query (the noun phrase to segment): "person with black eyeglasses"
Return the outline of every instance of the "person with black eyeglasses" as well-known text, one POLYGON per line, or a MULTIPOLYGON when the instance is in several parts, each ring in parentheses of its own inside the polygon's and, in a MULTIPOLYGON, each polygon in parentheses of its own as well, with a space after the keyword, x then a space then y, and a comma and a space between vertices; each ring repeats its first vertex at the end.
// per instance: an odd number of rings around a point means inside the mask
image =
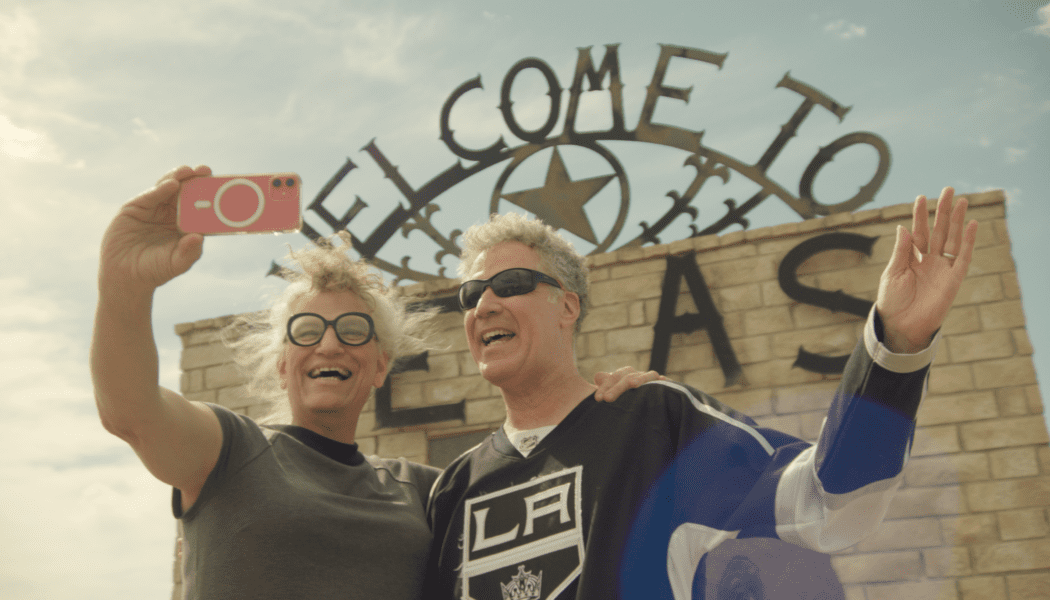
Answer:
POLYGON ((432 489, 426 513, 434 535, 424 588, 427 599, 492 598, 581 600, 721 598, 762 591, 760 556, 772 555, 783 568, 769 575, 783 594, 765 597, 844 597, 826 553, 851 546, 878 526, 901 482, 940 327, 967 272, 976 238, 976 221, 964 225, 967 201, 953 202, 953 189, 944 188, 931 230, 924 196, 916 199, 911 231, 899 226, 892 256, 880 280, 878 296, 815 445, 765 427, 698 390, 671 381, 657 381, 627 391, 614 403, 597 402, 595 387, 580 375, 575 360, 575 340, 588 309, 589 287, 586 260, 550 226, 517 214, 496 215, 462 235, 460 300, 468 345, 482 376, 501 390, 507 411, 504 426, 448 466, 432 489), (706 579, 708 559, 727 568, 728 577, 706 579))
MULTIPOLYGON (((98 411, 105 429, 129 443, 152 474, 173 487, 172 508, 183 527, 183 593, 187 599, 418 599, 431 536, 423 508, 439 469, 399 459, 363 455, 354 441, 359 415, 374 390, 382 385, 395 358, 425 348, 427 312, 407 312, 402 301, 366 263, 348 258, 348 236, 339 247, 326 240, 290 255, 297 268, 284 271, 290 282, 267 312, 243 315, 223 331, 223 338, 250 375, 248 394, 268 402, 274 413, 257 421, 214 404, 191 402, 177 392, 159 387, 157 350, 151 327, 151 303, 157 288, 188 270, 203 253, 203 237, 177 230, 175 204, 182 181, 211 173, 207 167, 180 167, 163 176, 156 185, 124 205, 103 236, 99 274, 99 296, 91 349, 91 368, 98 411)), ((605 386, 611 396, 654 375, 624 376, 622 371, 605 386)))

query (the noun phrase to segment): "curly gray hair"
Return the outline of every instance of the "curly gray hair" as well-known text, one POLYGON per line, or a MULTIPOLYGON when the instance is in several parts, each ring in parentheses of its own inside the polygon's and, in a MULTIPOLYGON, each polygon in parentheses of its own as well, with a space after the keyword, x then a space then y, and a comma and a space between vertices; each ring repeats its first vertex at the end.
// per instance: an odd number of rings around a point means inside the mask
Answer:
POLYGON ((503 242, 519 242, 535 250, 539 256, 541 265, 564 286, 565 290, 576 293, 580 301, 580 314, 575 325, 575 330, 578 334, 589 306, 589 271, 584 257, 577 252, 572 244, 559 235, 552 227, 536 219, 531 219, 517 213, 492 214, 488 222, 471 226, 462 236, 462 250, 458 270, 461 280, 465 280, 476 271, 478 261, 485 250, 503 242))
POLYGON ((337 247, 330 240, 321 239, 301 251, 290 251, 288 257, 301 270, 284 269, 282 275, 291 282, 274 300, 269 310, 241 315, 222 330, 222 341, 233 351, 235 360, 246 372, 249 378, 247 392, 250 396, 266 400, 270 405, 270 412, 259 421, 266 423, 288 423, 292 417, 286 394, 282 387, 277 365, 285 350, 287 321, 303 304, 322 292, 352 292, 368 305, 374 322, 379 349, 388 356, 390 366, 398 356, 427 349, 428 324, 434 311, 406 311, 406 301, 363 261, 351 259, 346 252, 350 247, 348 236, 340 235, 343 244, 337 247))

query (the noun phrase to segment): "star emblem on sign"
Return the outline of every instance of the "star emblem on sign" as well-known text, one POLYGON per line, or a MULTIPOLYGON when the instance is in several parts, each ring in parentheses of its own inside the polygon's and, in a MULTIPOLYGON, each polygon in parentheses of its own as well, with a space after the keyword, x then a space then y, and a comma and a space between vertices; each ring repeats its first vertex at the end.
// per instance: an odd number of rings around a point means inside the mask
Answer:
POLYGON ((608 175, 573 181, 570 177, 557 147, 554 147, 545 182, 542 187, 504 194, 502 198, 532 213, 552 227, 565 230, 595 245, 599 243, 588 218, 583 209, 584 205, 600 192, 616 175, 608 175))

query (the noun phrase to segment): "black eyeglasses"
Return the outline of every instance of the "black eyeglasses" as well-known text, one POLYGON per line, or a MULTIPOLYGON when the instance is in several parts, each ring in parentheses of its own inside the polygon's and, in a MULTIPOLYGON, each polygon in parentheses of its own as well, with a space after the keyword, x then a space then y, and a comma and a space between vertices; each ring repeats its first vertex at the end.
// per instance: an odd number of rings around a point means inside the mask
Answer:
POLYGON ((467 310, 475 308, 486 288, 491 287, 494 293, 500 297, 508 297, 526 294, 532 292, 539 283, 546 283, 560 289, 562 286, 553 278, 543 273, 525 268, 513 268, 498 273, 488 280, 473 280, 463 283, 459 289, 459 302, 462 309, 467 310))
POLYGON ((289 341, 298 346, 311 346, 319 343, 331 324, 339 341, 346 345, 355 346, 363 345, 370 341, 375 335, 374 322, 368 314, 357 312, 347 312, 330 321, 315 313, 300 313, 293 316, 288 320, 287 331, 289 341))

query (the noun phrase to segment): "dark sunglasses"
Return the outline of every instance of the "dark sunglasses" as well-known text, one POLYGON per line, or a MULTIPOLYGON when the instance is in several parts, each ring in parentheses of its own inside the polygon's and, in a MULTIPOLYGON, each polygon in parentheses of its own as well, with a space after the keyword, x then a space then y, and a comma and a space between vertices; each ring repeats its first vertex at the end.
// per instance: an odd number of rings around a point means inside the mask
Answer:
POLYGON ((534 291, 539 283, 546 283, 560 289, 562 286, 553 278, 543 273, 525 268, 513 268, 501 272, 486 280, 473 280, 463 283, 459 289, 459 302, 462 309, 467 310, 475 308, 486 288, 491 287, 494 293, 500 297, 508 297, 526 294, 534 291))
POLYGON ((328 327, 332 326, 339 341, 346 345, 355 346, 364 345, 376 335, 372 318, 367 314, 356 312, 349 312, 341 315, 330 321, 315 313, 300 313, 293 316, 288 320, 287 331, 289 341, 298 346, 310 346, 318 344, 323 337, 328 327))

